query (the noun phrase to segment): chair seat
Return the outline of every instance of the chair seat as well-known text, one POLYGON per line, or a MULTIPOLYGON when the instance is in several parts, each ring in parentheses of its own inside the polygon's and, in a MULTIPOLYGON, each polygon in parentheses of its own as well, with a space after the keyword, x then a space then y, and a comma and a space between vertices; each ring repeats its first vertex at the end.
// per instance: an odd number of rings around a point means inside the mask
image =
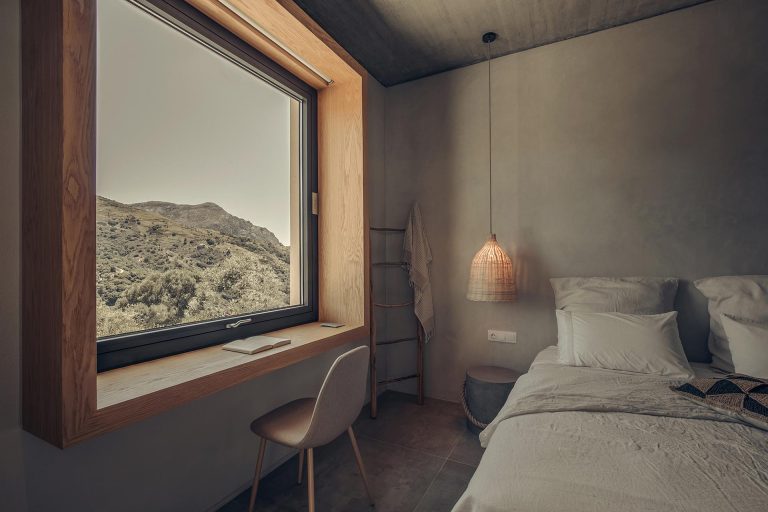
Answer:
POLYGON ((254 420, 251 425, 251 430, 257 435, 270 441, 293 448, 306 448, 300 445, 305 438, 309 428, 316 401, 316 398, 302 398, 288 403, 254 420))

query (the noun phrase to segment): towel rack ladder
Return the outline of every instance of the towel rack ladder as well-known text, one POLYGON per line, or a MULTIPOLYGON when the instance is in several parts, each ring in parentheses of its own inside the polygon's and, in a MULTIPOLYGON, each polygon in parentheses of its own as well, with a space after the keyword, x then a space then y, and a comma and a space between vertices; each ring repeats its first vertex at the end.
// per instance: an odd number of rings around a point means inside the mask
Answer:
MULTIPOLYGON (((377 337, 376 318, 377 307, 383 310, 390 310, 398 308, 403 308, 414 305, 414 300, 397 303, 388 303, 376 302, 374 294, 374 268, 398 267, 405 271, 405 262, 393 262, 384 261, 380 262, 371 262, 370 267, 370 372, 370 416, 375 419, 378 413, 377 394, 378 386, 412 379, 416 379, 419 406, 424 404, 424 387, 423 383, 424 371, 424 333, 417 318, 416 323, 416 333, 414 337, 403 337, 395 339, 379 341, 377 337), (378 380, 376 367, 377 347, 392 345, 415 340, 417 348, 416 373, 410 375, 382 380, 378 380)), ((406 230, 400 228, 370 227, 371 234, 404 234, 406 230)), ((369 250, 371 241, 369 237, 369 250)))

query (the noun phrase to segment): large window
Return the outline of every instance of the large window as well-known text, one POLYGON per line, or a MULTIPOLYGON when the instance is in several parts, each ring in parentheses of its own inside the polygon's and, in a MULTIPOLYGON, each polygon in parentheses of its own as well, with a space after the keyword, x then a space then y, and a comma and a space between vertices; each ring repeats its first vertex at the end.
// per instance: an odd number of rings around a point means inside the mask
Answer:
POLYGON ((179 1, 99 0, 97 22, 96 296, 99 370, 107 369, 306 322, 316 320, 316 219, 312 214, 312 192, 316 190, 315 135, 315 90, 179 1))

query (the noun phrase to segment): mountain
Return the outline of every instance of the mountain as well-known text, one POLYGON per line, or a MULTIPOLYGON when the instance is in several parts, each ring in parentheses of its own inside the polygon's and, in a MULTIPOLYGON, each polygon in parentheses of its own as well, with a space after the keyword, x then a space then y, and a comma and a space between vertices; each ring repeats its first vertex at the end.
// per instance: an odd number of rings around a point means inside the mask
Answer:
POLYGON ((270 231, 233 216, 212 202, 190 207, 164 202, 152 207, 167 213, 170 217, 149 209, 142 202, 141 207, 125 204, 103 197, 97 197, 97 335, 101 337, 261 311, 289 305, 290 289, 290 272, 289 251, 270 231), (202 217, 203 212, 210 212, 214 217, 206 222, 202 217), (194 222, 212 227, 193 226, 194 222))
POLYGON ((135 203, 130 206, 159 214, 184 226, 211 229, 231 236, 251 238, 255 240, 262 240, 277 245, 282 245, 274 234, 269 230, 263 227, 257 226, 246 220, 235 216, 229 213, 217 204, 210 202, 194 205, 178 204, 159 201, 148 201, 150 202, 135 203))

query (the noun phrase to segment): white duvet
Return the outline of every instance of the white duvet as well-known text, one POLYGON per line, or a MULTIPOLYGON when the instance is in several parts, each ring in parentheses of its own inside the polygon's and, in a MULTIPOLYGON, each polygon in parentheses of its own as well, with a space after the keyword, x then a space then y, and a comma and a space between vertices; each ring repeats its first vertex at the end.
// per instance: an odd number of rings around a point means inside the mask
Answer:
POLYGON ((668 386, 681 382, 667 378, 607 370, 558 365, 556 347, 551 347, 540 353, 528 373, 519 379, 502 411, 480 436, 486 452, 466 491, 454 508, 454 512, 537 511, 690 511, 695 512, 768 511, 768 432, 743 422, 736 416, 715 411, 671 392, 668 386))

